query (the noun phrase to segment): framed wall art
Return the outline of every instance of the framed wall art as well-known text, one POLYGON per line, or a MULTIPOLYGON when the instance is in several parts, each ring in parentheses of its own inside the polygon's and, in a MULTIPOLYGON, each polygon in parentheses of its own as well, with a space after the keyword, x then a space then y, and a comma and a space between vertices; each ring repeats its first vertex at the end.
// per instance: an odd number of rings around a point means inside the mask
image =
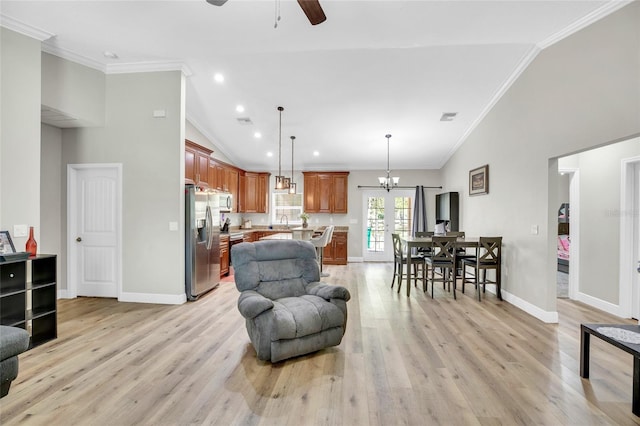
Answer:
POLYGON ((0 231, 0 254, 11 254, 16 252, 9 231, 0 231))
POLYGON ((488 194, 489 190, 489 165, 485 165, 472 170, 469 173, 469 195, 477 195, 488 194))

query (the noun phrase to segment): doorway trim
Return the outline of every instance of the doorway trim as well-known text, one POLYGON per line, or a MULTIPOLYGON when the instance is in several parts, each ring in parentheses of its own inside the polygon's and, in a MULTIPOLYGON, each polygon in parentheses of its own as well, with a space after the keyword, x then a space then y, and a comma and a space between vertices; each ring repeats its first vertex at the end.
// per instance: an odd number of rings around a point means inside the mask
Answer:
POLYGON ((73 230, 76 219, 74 215, 77 210, 78 203, 77 196, 78 173, 80 170, 99 169, 110 169, 116 171, 116 182, 118 210, 116 216, 118 222, 116 235, 117 241, 116 253, 117 259, 117 269, 116 273, 117 281, 117 298, 119 301, 122 293, 122 163, 93 163, 89 164, 67 164, 67 236, 66 240, 67 248, 67 298, 76 298, 78 290, 77 263, 77 256, 72 255, 73 248, 75 245, 73 230))
MULTIPOLYGON (((635 171, 636 167, 640 167, 640 156, 621 159, 620 212, 620 241, 619 290, 620 290, 619 299, 620 315, 625 318, 631 318, 633 313, 632 307, 633 291, 633 271, 635 271, 634 256, 634 237, 633 232, 638 218, 633 214, 635 207, 637 190, 635 179, 635 171)), ((636 202, 640 203, 640 199, 636 202)))
POLYGON ((567 173, 571 175, 569 192, 570 214, 570 237, 571 241, 569 249, 569 276, 568 293, 569 299, 576 300, 578 297, 579 286, 580 256, 580 168, 567 168, 559 168, 559 173, 567 173))

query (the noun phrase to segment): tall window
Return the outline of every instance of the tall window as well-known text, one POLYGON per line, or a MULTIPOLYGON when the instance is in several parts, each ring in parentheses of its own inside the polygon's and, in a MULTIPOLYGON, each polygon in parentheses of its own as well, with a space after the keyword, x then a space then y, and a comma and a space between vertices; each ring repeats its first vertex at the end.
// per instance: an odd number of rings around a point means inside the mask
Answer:
POLYGON ((303 223, 299 216, 303 211, 303 198, 302 194, 294 194, 275 192, 272 195, 273 202, 272 217, 272 223, 276 224, 282 223, 297 224, 303 223))

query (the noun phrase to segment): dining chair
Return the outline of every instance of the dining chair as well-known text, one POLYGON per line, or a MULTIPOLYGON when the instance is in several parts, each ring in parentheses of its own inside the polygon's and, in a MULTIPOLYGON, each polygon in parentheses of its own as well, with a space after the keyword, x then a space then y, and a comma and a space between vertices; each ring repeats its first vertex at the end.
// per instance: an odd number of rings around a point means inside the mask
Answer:
POLYGON ((423 286, 423 291, 427 291, 428 282, 431 281, 431 296, 434 297, 434 282, 439 281, 443 282, 443 288, 447 286, 450 292, 453 285, 453 292, 454 300, 456 297, 456 275, 455 271, 456 267, 456 253, 455 248, 456 236, 434 236, 432 239, 432 255, 424 258, 427 265, 427 279, 423 286), (441 269, 441 278, 436 278, 435 273, 435 268, 441 269))
MULTIPOLYGON (((456 276, 463 276, 462 264, 461 263, 463 259, 467 258, 471 259, 476 257, 476 253, 468 253, 466 248, 461 248, 456 248, 456 276)), ((466 234, 465 231, 449 231, 445 233, 445 236, 453 236, 459 239, 465 239, 466 234)))
MULTIPOLYGON (((431 231, 416 231, 413 235, 417 238, 429 237, 433 237, 435 232, 431 231)), ((431 247, 418 247, 417 250, 418 254, 426 255, 431 253, 431 247)))
MULTIPOLYGON (((413 265, 414 286, 417 286, 417 280, 423 280, 423 287, 426 278, 425 269, 424 256, 418 255, 412 255, 405 250, 400 237, 399 234, 392 234, 394 253, 394 270, 391 288, 393 288, 397 277, 399 283, 397 292, 400 292, 402 281, 407 275, 404 271, 404 267, 407 263, 408 256, 411 256, 412 265, 413 265)), ((408 281, 406 285, 411 285, 408 281)))
POLYGON ((496 285, 496 293, 499 299, 502 300, 501 293, 501 255, 502 237, 480 237, 478 247, 476 252, 477 256, 474 258, 466 258, 462 260, 463 269, 462 286, 462 292, 464 293, 466 283, 474 284, 478 294, 478 300, 481 301, 480 283, 483 287, 482 292, 485 292, 487 283, 496 285), (494 269, 496 277, 494 282, 487 279, 486 274, 487 269, 494 269), (467 268, 473 268, 474 274, 473 280, 467 278, 467 268), (482 271, 482 278, 480 278, 480 271, 482 271))

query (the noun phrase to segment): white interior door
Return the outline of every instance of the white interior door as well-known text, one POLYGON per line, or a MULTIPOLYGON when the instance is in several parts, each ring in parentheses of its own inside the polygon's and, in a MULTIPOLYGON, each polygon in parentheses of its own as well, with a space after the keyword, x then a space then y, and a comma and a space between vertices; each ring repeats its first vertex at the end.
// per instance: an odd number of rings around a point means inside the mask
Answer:
POLYGON ((69 284, 70 296, 118 297, 120 286, 120 271, 121 173, 121 167, 117 165, 68 165, 69 192, 68 227, 69 267, 69 284))
POLYGON ((396 233, 407 236, 411 233, 413 216, 413 208, 415 191, 398 189, 387 192, 382 190, 364 191, 363 196, 364 227, 363 232, 364 239, 363 244, 363 261, 380 261, 389 262, 393 261, 393 246, 391 234, 396 233))

